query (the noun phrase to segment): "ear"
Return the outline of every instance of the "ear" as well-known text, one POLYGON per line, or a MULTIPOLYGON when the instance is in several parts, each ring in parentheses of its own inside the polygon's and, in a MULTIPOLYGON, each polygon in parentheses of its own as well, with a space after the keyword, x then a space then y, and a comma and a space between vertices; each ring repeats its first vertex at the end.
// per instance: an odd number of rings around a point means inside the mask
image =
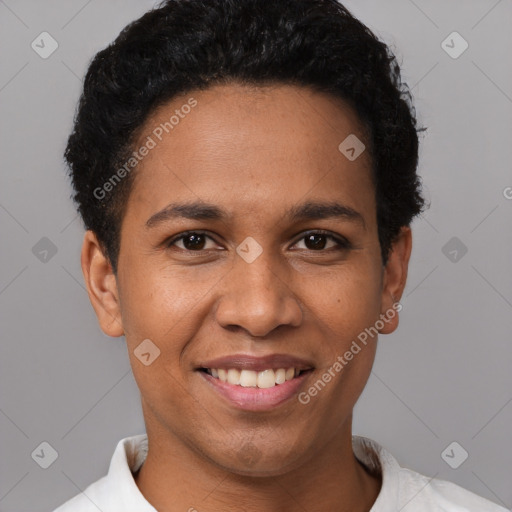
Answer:
POLYGON ((384 267, 382 295, 381 300, 381 316, 385 315, 384 327, 378 331, 383 334, 389 334, 397 329, 399 321, 399 317, 398 313, 403 307, 398 303, 403 293, 406 284, 409 261, 412 249, 412 233, 410 227, 403 226, 392 245, 386 266, 384 267))
POLYGON ((122 323, 119 297, 116 278, 113 272, 108 258, 104 255, 96 236, 92 231, 88 230, 85 234, 81 254, 81 264, 86 286, 90 301, 96 313, 100 326, 104 333, 109 336, 116 337, 122 336, 124 332, 122 323))

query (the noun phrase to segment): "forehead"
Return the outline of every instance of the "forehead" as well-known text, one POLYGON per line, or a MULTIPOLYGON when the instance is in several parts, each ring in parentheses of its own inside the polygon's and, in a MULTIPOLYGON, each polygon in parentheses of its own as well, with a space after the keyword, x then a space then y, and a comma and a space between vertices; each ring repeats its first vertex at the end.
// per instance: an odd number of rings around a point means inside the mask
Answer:
POLYGON ((374 193, 369 153, 365 151, 353 162, 338 148, 344 140, 365 140, 361 124, 355 112, 340 100, 302 87, 283 85, 261 87, 237 85, 219 85, 203 91, 192 91, 161 106, 148 118, 140 132, 139 145, 151 139, 155 145, 138 165, 127 211, 136 209, 140 215, 150 214, 177 200, 199 200, 225 205, 227 211, 250 212, 264 215, 281 203, 288 208, 298 201, 320 196, 325 200, 342 200, 353 208, 358 201, 371 210, 374 193))

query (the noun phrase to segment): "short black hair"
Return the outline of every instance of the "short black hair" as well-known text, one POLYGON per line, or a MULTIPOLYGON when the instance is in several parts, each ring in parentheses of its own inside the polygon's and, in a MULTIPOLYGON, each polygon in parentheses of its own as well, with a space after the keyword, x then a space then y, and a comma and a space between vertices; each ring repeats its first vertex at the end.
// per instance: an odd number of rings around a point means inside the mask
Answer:
POLYGON ((402 226, 408 226, 424 207, 420 179, 416 172, 418 161, 418 132, 416 115, 408 85, 402 82, 399 65, 391 50, 336 0, 166 0, 124 28, 114 42, 95 55, 87 71, 71 134, 65 152, 75 193, 74 198, 86 228, 95 233, 115 273, 119 254, 121 225, 135 174, 130 173, 106 194, 104 185, 129 158, 144 122, 155 109, 175 97, 193 90, 203 90, 216 84, 235 83, 255 85, 285 84, 308 87, 343 100, 355 110, 367 134, 366 146, 371 158, 377 210, 378 233, 383 264, 386 264, 391 246, 402 226))

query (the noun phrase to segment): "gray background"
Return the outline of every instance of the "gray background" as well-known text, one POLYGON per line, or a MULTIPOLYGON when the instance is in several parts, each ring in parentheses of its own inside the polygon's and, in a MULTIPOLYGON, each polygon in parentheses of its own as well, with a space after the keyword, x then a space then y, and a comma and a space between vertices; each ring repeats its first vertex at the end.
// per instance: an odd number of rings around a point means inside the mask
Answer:
MULTIPOLYGON (((345 5, 397 51, 405 80, 412 88, 420 122, 430 129, 422 139, 420 172, 431 208, 413 224, 414 246, 398 332, 380 339, 374 370, 355 412, 354 432, 378 440, 404 465, 427 475, 450 480, 509 508, 512 504, 512 371, 512 283, 509 272, 512 259, 512 171, 512 70, 510 65, 512 4, 509 0, 349 0, 345 5), (455 440, 470 454, 456 470, 447 465, 440 453, 455 440), (456 59, 448 55, 440 44, 455 30, 469 43, 469 48, 456 59)), ((1 157, 0 217, 2 240, 0 275, 1 351, 0 363, 0 429, 2 456, 0 460, 0 511, 49 511, 106 473, 115 445, 123 437, 144 432, 138 390, 132 377, 123 339, 112 339, 101 333, 84 288, 80 265, 80 252, 83 230, 72 203, 62 155, 87 63, 130 22, 156 3, 149 0, 0 0, 1 67, 0 78, 1 157), (49 32, 60 46, 48 59, 42 59, 30 46, 43 30, 49 32), (44 471, 30 455, 45 440, 59 453, 55 462, 44 471), (44 237, 50 239, 57 252, 40 252, 50 247, 44 237)), ((456 446, 451 461, 460 461, 462 450, 456 446)), ((449 41, 453 52, 461 48, 459 40, 449 41)))

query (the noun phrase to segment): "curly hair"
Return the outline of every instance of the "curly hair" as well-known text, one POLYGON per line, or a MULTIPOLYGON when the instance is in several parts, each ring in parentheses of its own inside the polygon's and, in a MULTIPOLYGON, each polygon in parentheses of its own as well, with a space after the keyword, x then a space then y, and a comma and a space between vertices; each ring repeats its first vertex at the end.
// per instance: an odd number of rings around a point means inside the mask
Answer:
POLYGON ((343 100, 355 110, 367 135, 366 143, 371 159, 377 211, 378 233, 383 265, 387 262, 391 247, 402 226, 408 226, 425 205, 421 192, 421 181, 416 172, 418 161, 418 132, 416 114, 408 86, 401 80, 399 64, 390 49, 336 0, 166 0, 124 28, 114 42, 95 55, 89 66, 64 156, 69 166, 75 201, 86 228, 93 230, 115 273, 119 254, 121 225, 133 181, 133 171, 102 198, 93 192, 105 184, 121 164, 126 161, 145 121, 154 110, 178 95, 193 90, 203 90, 213 85, 232 82, 255 85, 286 84, 307 87, 343 100))

